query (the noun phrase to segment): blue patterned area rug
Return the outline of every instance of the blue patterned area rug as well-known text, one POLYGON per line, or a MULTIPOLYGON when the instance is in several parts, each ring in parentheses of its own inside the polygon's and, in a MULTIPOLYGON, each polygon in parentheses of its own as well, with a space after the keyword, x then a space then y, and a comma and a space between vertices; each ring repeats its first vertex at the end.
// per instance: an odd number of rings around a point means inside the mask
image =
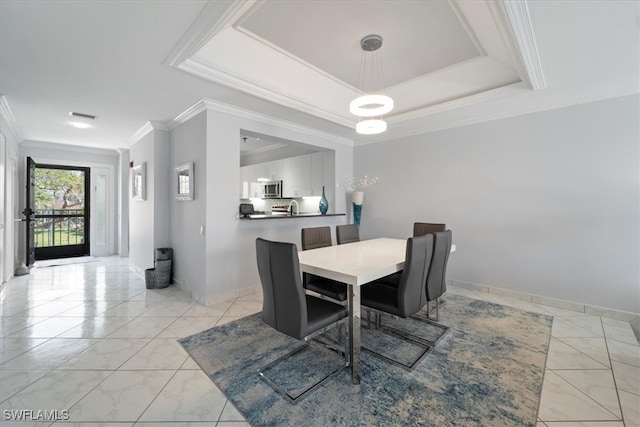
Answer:
MULTIPOLYGON (((367 351, 362 352, 361 385, 351 385, 348 367, 338 372, 294 404, 279 394, 258 376, 258 372, 272 362, 300 347, 300 342, 276 331, 261 321, 260 313, 178 340, 209 377, 253 426, 528 426, 535 427, 552 324, 552 317, 455 295, 447 295, 447 304, 440 309, 440 323, 452 328, 410 371, 367 351)), ((278 367, 283 383, 303 381, 319 369, 339 362, 337 354, 312 343, 306 351, 308 357, 294 357, 286 368, 278 367)), ((367 334, 363 333, 364 347, 367 334)))

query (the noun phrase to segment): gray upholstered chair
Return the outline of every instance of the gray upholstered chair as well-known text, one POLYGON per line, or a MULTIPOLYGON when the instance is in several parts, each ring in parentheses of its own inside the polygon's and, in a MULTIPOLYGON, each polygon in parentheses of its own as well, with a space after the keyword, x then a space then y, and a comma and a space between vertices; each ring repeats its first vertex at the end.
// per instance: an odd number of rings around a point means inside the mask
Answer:
POLYGON ((283 371, 277 366, 281 363, 288 363, 293 355, 309 348, 307 343, 269 363, 258 371, 259 376, 275 390, 293 403, 302 397, 348 365, 348 358, 344 339, 347 334, 343 332, 348 311, 346 307, 317 297, 305 294, 301 281, 297 247, 293 243, 274 242, 258 238, 256 242, 256 252, 258 269, 263 291, 263 301, 262 320, 276 330, 296 339, 307 341, 313 336, 321 333, 340 322, 338 333, 339 348, 336 349, 344 356, 344 362, 336 364, 331 371, 320 380, 312 384, 304 390, 296 389, 287 391, 282 385, 282 381, 271 377, 272 373, 283 371))
POLYGON ((427 235, 407 239, 405 266, 397 286, 390 286, 383 281, 376 281, 361 288, 361 304, 367 307, 401 317, 406 318, 418 312, 427 302, 426 290, 425 285, 432 257, 434 235, 427 235))
POLYGON ((415 237, 437 232, 443 232, 447 229, 445 224, 432 223, 428 223, 416 222, 413 227, 413 236, 415 237))
MULTIPOLYGON (((337 301, 344 302, 347 298, 347 287, 344 283, 307 273, 303 274, 303 284, 304 288, 313 291, 337 301)), ((303 228, 301 231, 301 244, 302 250, 307 250, 325 247, 332 246, 331 230, 329 226, 323 227, 303 228)))
POLYGON ((436 232, 432 234, 434 238, 433 249, 433 254, 431 264, 428 273, 426 283, 427 313, 430 318, 430 311, 429 302, 435 301, 436 309, 436 315, 434 320, 439 320, 439 299, 446 291, 446 270, 452 243, 452 233, 450 229, 442 232, 436 232))
POLYGON ((338 245, 360 241, 359 234, 359 230, 355 224, 348 224, 346 225, 340 225, 336 226, 336 236, 338 245))
POLYGON ((274 242, 259 238, 256 241, 257 265, 263 291, 263 301, 262 320, 277 330, 296 339, 305 339, 312 334, 337 322, 347 317, 348 311, 344 306, 309 295, 305 295, 300 279, 300 269, 296 246, 292 243, 274 242))

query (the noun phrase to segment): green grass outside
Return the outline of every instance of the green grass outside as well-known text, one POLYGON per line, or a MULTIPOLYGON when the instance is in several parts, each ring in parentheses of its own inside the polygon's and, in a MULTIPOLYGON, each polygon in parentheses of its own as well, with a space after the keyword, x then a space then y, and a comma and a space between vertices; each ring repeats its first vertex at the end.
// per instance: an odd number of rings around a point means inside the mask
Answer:
POLYGON ((84 229, 71 230, 67 231, 66 229, 61 230, 59 229, 55 229, 53 239, 53 245, 51 242, 51 232, 48 230, 35 230, 35 246, 39 247, 62 246, 80 244, 84 243, 84 229))

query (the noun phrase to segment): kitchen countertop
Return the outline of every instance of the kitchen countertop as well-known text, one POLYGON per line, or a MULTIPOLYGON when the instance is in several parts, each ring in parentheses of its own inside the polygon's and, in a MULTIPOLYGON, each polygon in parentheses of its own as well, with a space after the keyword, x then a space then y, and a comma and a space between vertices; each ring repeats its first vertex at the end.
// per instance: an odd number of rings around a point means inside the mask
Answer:
POLYGON ((343 213, 328 213, 324 215, 317 213, 302 213, 297 215, 281 214, 252 214, 247 217, 241 217, 238 219, 245 220, 268 219, 286 219, 295 218, 318 217, 341 216, 347 215, 343 213))

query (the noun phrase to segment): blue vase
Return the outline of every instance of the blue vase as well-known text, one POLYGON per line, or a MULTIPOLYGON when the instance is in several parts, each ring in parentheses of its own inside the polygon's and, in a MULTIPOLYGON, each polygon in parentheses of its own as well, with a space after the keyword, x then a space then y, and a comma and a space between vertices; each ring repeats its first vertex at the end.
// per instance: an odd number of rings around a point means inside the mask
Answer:
POLYGON ((359 204, 353 203, 353 214, 354 222, 358 229, 360 228, 361 213, 362 209, 362 204, 359 204))
POLYGON ((323 185, 322 190, 322 196, 319 203, 319 209, 321 214, 324 215, 327 213, 329 205, 327 200, 325 196, 325 188, 323 185))

